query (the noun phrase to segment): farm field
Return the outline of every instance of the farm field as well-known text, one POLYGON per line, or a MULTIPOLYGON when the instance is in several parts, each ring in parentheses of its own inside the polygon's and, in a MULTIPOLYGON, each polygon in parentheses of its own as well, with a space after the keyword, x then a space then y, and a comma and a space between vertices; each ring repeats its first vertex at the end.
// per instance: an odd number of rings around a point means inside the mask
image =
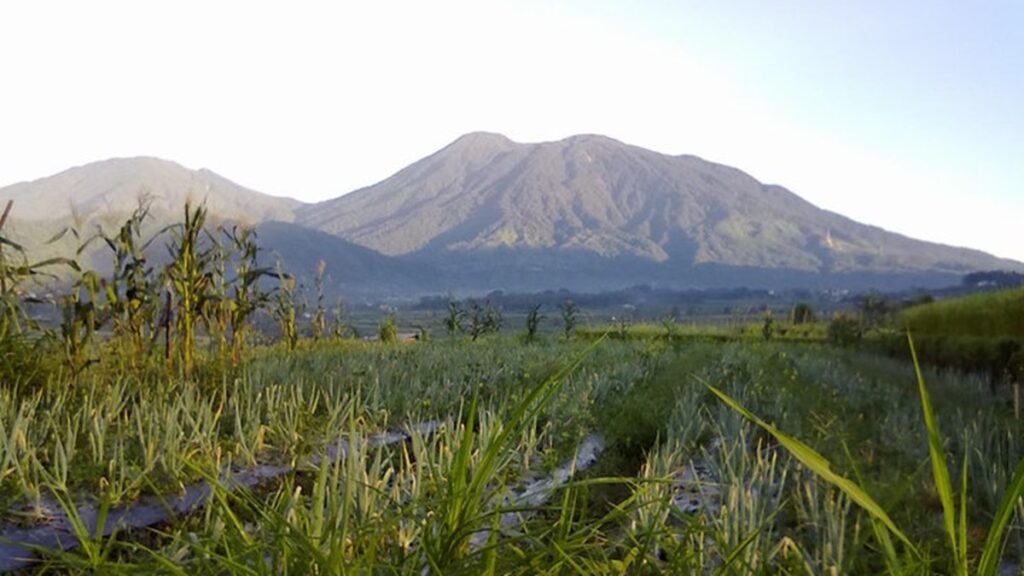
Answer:
MULTIPOLYGON (((546 337, 529 344, 514 336, 491 336, 472 342, 464 338, 405 344, 322 341, 251 349, 237 369, 214 355, 201 355, 189 378, 121 365, 114 350, 75 377, 55 368, 23 381, 5 381, 0 396, 0 488, 7 527, 46 526, 46 516, 88 502, 102 512, 157 494, 170 498, 198 481, 219 485, 204 506, 151 527, 120 530, 101 538, 82 529, 77 546, 67 552, 43 551, 39 570, 77 573, 266 574, 290 573, 507 574, 562 573, 880 573, 896 565, 905 573, 953 572, 957 561, 948 551, 940 496, 928 465, 929 448, 911 363, 818 343, 685 341, 637 338, 572 341, 546 337), (870 515, 798 461, 777 440, 718 399, 709 384, 829 459, 835 472, 860 481, 909 540, 908 544, 874 534, 870 515), (287 471, 249 488, 232 489, 225 478, 261 464, 287 471), (434 421, 395 443, 359 442, 359 438, 434 421), (586 470, 574 453, 589 440, 597 449, 586 470), (348 447, 340 458, 317 458, 344 441, 348 447)), ((1021 453, 1020 432, 1005 391, 992 396, 985 378, 924 371, 954 474, 967 463, 966 545, 972 566, 1021 453)), ((1004 557, 1014 558, 1024 549, 1015 508, 1004 557)))
POLYGON ((207 228, 205 208, 185 206, 183 221, 164 231, 168 258, 156 266, 141 236, 148 209, 142 204, 115 234, 73 235, 83 247, 100 240, 110 251, 111 269, 101 273, 68 256, 32 263, 20 245, 0 236, 7 249, 0 258, 0 572, 222 574, 843 574, 1018 573, 1024 552, 1020 382, 1021 346, 1016 324, 961 334, 948 326, 990 327, 989 318, 1016 318, 1018 291, 897 309, 872 294, 860 306, 818 323, 807 303, 730 323, 635 322, 565 301, 555 311, 533 306, 508 316, 492 302, 447 300, 444 310, 400 318, 393 309, 348 316, 326 303, 322 262, 308 294, 286 270, 261 265, 255 233, 239 226, 207 228), (32 295, 42 277, 57 280, 51 300, 32 295), (911 356, 907 328, 922 338, 923 365, 911 356))

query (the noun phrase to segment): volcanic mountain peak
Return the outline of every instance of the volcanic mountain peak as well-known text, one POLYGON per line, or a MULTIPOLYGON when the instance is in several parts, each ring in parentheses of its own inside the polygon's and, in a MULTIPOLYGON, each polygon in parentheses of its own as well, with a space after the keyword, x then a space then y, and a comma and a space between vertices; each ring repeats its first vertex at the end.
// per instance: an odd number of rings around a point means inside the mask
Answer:
POLYGON ((485 254, 496 249, 540 251, 551 257, 587 254, 603 258, 632 259, 681 267, 705 264, 829 273, 841 272, 900 273, 939 272, 952 275, 971 270, 1017 265, 979 252, 911 240, 816 207, 781 186, 763 184, 740 170, 687 155, 672 156, 629 145, 604 136, 583 134, 551 142, 520 144, 494 133, 471 133, 376 185, 299 211, 298 221, 387 254, 449 259, 485 254))

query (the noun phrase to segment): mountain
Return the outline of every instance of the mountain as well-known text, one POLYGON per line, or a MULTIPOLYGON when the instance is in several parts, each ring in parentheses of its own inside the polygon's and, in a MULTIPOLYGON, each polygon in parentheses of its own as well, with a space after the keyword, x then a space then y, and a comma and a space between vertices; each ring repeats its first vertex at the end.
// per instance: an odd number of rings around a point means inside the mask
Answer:
MULTIPOLYGON (((525 291, 564 288, 580 291, 601 291, 644 283, 671 288, 718 287, 896 289, 957 284, 964 273, 999 269, 1024 272, 1024 265, 977 251, 918 241, 820 209, 782 187, 763 184, 740 170, 689 156, 671 156, 631 146, 603 136, 581 135, 554 142, 522 144, 495 133, 471 133, 377 184, 317 205, 266 195, 237 184, 209 170, 191 170, 173 162, 147 157, 112 159, 70 169, 53 176, 0 188, 0 207, 10 198, 16 202, 4 232, 33 250, 33 258, 72 254, 78 244, 69 234, 56 244, 44 244, 54 233, 73 223, 86 232, 98 225, 112 231, 145 195, 152 203, 151 233, 180 220, 184 201, 206 202, 212 223, 234 221, 256 226, 269 264, 276 260, 308 282, 323 259, 333 287, 347 295, 371 298, 444 292, 525 291)), ((87 256, 99 269, 108 264, 109 256, 98 242, 87 256)))
POLYGON ((914 240, 816 207, 783 187, 763 184, 740 170, 691 156, 671 156, 631 146, 603 136, 581 135, 554 142, 523 144, 494 133, 471 133, 377 184, 325 202, 296 209, 296 222, 349 240, 386 254, 439 265, 449 277, 489 287, 525 284, 563 282, 574 288, 602 287, 656 280, 681 286, 744 282, 762 285, 908 283, 947 283, 970 271, 996 269, 1021 269, 1023 265, 977 251, 914 240))
POLYGON ((207 169, 192 170, 170 161, 148 157, 111 159, 69 169, 55 175, 28 182, 17 183, 0 189, 0 201, 14 200, 18 219, 32 221, 70 219, 73 215, 88 220, 113 213, 118 214, 131 212, 142 197, 150 198, 154 212, 178 214, 187 200, 197 203, 206 200, 210 213, 226 219, 249 221, 255 223, 269 220, 292 221, 301 202, 288 198, 270 196, 243 187, 207 169))
MULTIPOLYGON (((98 225, 112 233, 143 198, 150 201, 151 213, 144 236, 156 233, 169 224, 181 221, 185 201, 207 203, 210 224, 230 221, 255 226, 264 264, 270 267, 278 263, 287 271, 298 276, 303 283, 310 284, 322 259, 326 265, 327 293, 332 296, 342 294, 350 298, 376 298, 408 294, 412 287, 427 287, 436 275, 427 267, 402 262, 332 235, 291 223, 301 202, 288 198, 270 196, 241 186, 209 170, 191 170, 173 162, 150 157, 138 157, 101 161, 70 169, 53 176, 0 188, 0 209, 9 200, 14 200, 14 208, 5 229, 15 240, 30 248, 35 259, 75 253, 77 241, 67 234, 58 243, 47 245, 46 241, 58 231, 74 223, 85 232, 98 225)), ((95 243, 84 256, 92 266, 103 269, 108 265, 109 255, 101 243, 95 243)), ((163 249, 158 247, 154 253, 157 258, 163 258, 163 249)))

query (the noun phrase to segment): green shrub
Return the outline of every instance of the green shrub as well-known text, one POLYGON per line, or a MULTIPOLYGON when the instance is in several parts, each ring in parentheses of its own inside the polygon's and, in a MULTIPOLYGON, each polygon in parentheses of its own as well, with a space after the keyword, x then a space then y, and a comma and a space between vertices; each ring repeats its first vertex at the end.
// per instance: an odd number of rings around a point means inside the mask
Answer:
POLYGON ((815 315, 813 309, 809 303, 801 302, 794 307, 792 315, 792 323, 795 325, 799 325, 809 323, 813 323, 815 320, 815 315))
POLYGON ((829 325, 828 330, 828 340, 833 343, 842 346, 848 346, 853 345, 861 341, 863 334, 860 323, 856 318, 844 313, 839 313, 834 316, 829 325))
POLYGON ((398 339, 398 329, 395 314, 392 313, 387 315, 380 324, 378 334, 380 341, 387 344, 397 343, 398 339))

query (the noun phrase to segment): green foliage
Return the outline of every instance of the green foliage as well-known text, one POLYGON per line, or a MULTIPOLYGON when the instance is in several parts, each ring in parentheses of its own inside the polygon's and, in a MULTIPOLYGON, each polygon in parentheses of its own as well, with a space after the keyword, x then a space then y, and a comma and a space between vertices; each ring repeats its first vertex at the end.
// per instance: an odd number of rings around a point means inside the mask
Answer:
POLYGON ((578 321, 579 309, 577 304, 571 300, 566 300, 560 307, 563 324, 563 335, 565 340, 570 340, 575 332, 578 321))
POLYGON ((292 276, 284 273, 279 269, 277 275, 279 279, 279 285, 273 297, 273 314, 278 323, 281 337, 289 350, 294 350, 298 342, 298 330, 297 325, 298 305, 296 301, 296 279, 292 276))
POLYGON ((774 332, 774 319, 770 310, 765 315, 763 322, 762 331, 762 336, 765 341, 769 341, 773 338, 774 332))
MULTIPOLYGON (((925 429, 934 485, 941 504, 943 525, 947 538, 946 544, 952 573, 964 576, 971 574, 968 546, 968 455, 964 455, 959 484, 959 511, 956 503, 943 442, 933 406, 916 356, 913 341, 908 337, 925 429)), ((828 460, 809 446, 756 416, 735 400, 709 384, 709 389, 731 408, 770 434, 791 454, 821 479, 839 489, 868 513, 873 523, 876 539, 886 552, 887 568, 892 573, 900 573, 904 564, 897 558, 888 537, 892 535, 902 542, 908 554, 914 561, 922 558, 920 550, 913 544, 905 531, 899 529, 881 505, 871 497, 863 486, 833 471, 828 460)), ((1008 523, 1024 493, 1024 459, 1021 459, 997 509, 981 550, 979 563, 974 573, 980 576, 990 576, 997 573, 1004 545, 1003 536, 1008 523)))
POLYGON ((171 238, 168 250, 171 261, 165 270, 166 277, 174 293, 176 332, 178 336, 178 351, 183 373, 191 374, 194 364, 196 341, 196 329, 209 312, 213 285, 213 266, 217 257, 216 248, 202 241, 207 214, 204 204, 193 208, 186 202, 183 222, 170 228, 171 238))
POLYGON ((661 324, 665 331, 665 337, 670 340, 674 339, 679 329, 676 315, 674 311, 669 311, 661 318, 661 324))
MULTIPOLYGON (((80 550, 48 556, 50 571, 213 573, 335 573, 596 573, 679 574, 702 573, 881 573, 898 564, 902 573, 955 573, 960 559, 949 552, 943 522, 934 522, 941 498, 920 473, 929 453, 920 422, 919 391, 903 384, 913 377, 912 366, 853 350, 782 342, 697 340, 684 347, 671 346, 654 324, 651 339, 599 340, 587 354, 579 343, 552 340, 547 346, 518 345, 519 338, 486 338, 469 348, 438 341, 399 347, 352 341, 254 349, 232 379, 209 372, 201 350, 192 379, 136 371, 120 372, 105 354, 70 387, 66 375, 31 389, 0 380, 0 496, 17 503, 56 493, 65 507, 87 495, 104 505, 126 502, 145 492, 178 494, 181 486, 263 462, 295 463, 295 470, 250 492, 213 482, 213 499, 203 512, 171 521, 159 529, 104 537, 90 535, 80 550), (819 455, 834 474, 860 486, 922 555, 920 560, 879 520, 858 511, 850 494, 812 476, 811 469, 779 449, 786 444, 717 400, 700 381, 715 381, 716 388, 819 455), (519 503, 507 496, 566 460, 590 430, 602 433, 608 446, 596 466, 539 504, 519 503), (385 448, 357 440, 377 431, 435 418, 443 422, 432 436, 414 432, 410 441, 385 448), (696 468, 709 470, 709 507, 686 513, 675 505, 681 495, 701 493, 691 482, 696 468), (311 456, 351 439, 344 459, 312 461, 311 456), (860 468, 841 466, 848 445, 860 468)), ((999 507, 1022 483, 1015 469, 1022 453, 1016 423, 1000 418, 1000 404, 978 394, 979 382, 963 376, 928 374, 936 424, 947 430, 944 452, 969 455, 968 515, 956 508, 957 550, 969 550, 970 567, 981 566, 981 524, 1015 535, 1020 523, 1012 508, 999 507)), ((1019 554, 1016 538, 1009 538, 1007 556, 1019 554)), ((964 491, 961 472, 953 489, 964 491)))
POLYGON ((865 330, 871 330, 879 327, 886 323, 892 312, 892 308, 889 302, 875 292, 871 291, 861 299, 860 305, 861 321, 865 330))
POLYGON ((387 344, 394 344, 398 342, 398 333, 397 320, 394 313, 389 313, 380 323, 378 331, 378 337, 381 342, 387 344))
MULTIPOLYGON (((500 310, 493 306, 490 301, 486 301, 482 306, 477 300, 470 300, 468 313, 469 321, 468 333, 474 342, 480 337, 489 334, 494 334, 499 333, 503 322, 503 318, 500 310)), ((449 315, 449 320, 453 318, 450 310, 449 315)))
POLYGON ((540 313, 542 305, 540 304, 534 304, 529 307, 526 319, 526 340, 531 343, 537 339, 538 332, 541 321, 546 317, 540 313))
POLYGON ((314 340, 319 340, 326 332, 326 310, 324 304, 325 299, 324 290, 324 274, 326 267, 326 261, 320 260, 317 265, 315 281, 316 295, 316 304, 312 318, 313 336, 314 340))
POLYGON ((466 312, 458 300, 450 295, 447 305, 447 315, 444 322, 449 338, 453 338, 463 331, 463 322, 466 316, 466 312))
POLYGON ((234 225, 229 229, 225 229, 223 233, 236 258, 234 265, 234 278, 231 288, 231 296, 228 304, 231 339, 231 364, 237 366, 240 362, 253 315, 269 303, 269 295, 260 288, 260 280, 265 277, 278 276, 268 268, 261 268, 258 263, 259 250, 256 232, 251 228, 234 225))
POLYGON ((98 235, 109 249, 112 257, 111 275, 102 285, 115 336, 125 339, 131 350, 134 362, 140 362, 148 352, 157 330, 156 323, 159 307, 158 284, 145 252, 148 247, 159 235, 144 243, 142 239, 142 230, 150 210, 148 202, 142 201, 114 235, 108 235, 101 230, 98 235))
POLYGON ((795 325, 800 325, 815 322, 815 317, 814 310, 810 304, 805 302, 800 302, 794 306, 792 314, 792 323, 795 325))
POLYGON ((938 336, 966 336, 996 338, 1011 338, 1024 339, 1024 287, 987 293, 982 293, 915 306, 905 310, 899 316, 899 320, 903 327, 912 331, 915 335, 938 336))
POLYGON ((863 336, 861 324, 855 317, 845 313, 837 313, 833 317, 829 324, 827 336, 829 341, 840 346, 849 346, 854 345, 860 342, 863 336))

